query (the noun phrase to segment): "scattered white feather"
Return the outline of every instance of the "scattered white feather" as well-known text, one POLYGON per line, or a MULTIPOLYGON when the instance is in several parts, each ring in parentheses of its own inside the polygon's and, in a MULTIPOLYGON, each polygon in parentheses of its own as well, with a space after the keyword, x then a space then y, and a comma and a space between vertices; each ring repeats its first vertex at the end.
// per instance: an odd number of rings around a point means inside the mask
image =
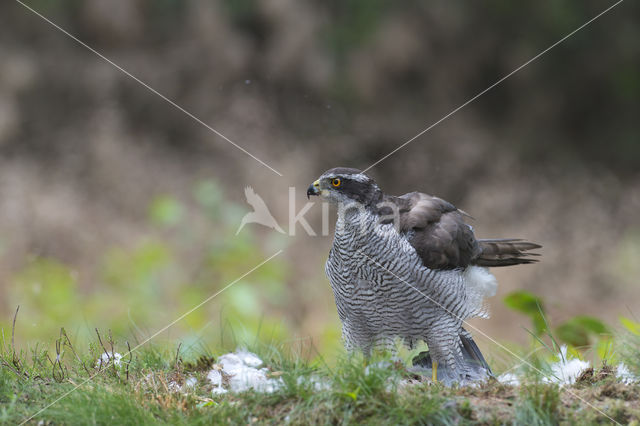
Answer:
POLYGON ((391 362, 387 361, 381 361, 376 363, 367 365, 365 368, 365 375, 369 375, 373 373, 375 368, 376 369, 389 369, 393 366, 391 362))
POLYGON ((104 366, 111 362, 116 366, 119 366, 121 362, 122 355, 121 354, 116 352, 108 353, 104 352, 96 362, 96 367, 104 366))
POLYGON ((229 391, 234 392, 243 392, 249 390, 268 393, 274 392, 284 384, 280 378, 268 378, 269 369, 265 368, 257 369, 263 362, 258 356, 245 350, 240 350, 235 353, 231 353, 223 355, 218 358, 218 363, 221 368, 221 372, 216 369, 210 371, 207 377, 214 386, 214 393, 225 393, 221 391, 226 391, 222 386, 222 381, 223 375, 228 377, 228 383, 229 391))
POLYGON ((225 388, 221 387, 214 387, 212 390, 212 394, 216 395, 220 394, 224 394, 228 392, 225 388))
POLYGON ((628 368, 624 363, 619 363, 616 370, 616 377, 623 383, 629 385, 640 382, 640 378, 634 375, 628 368))
POLYGON ((222 375, 219 370, 213 369, 208 372, 207 377, 210 383, 214 386, 221 386, 222 384, 222 375))
POLYGON ((254 367, 256 368, 262 365, 263 361, 256 355, 252 353, 242 349, 242 350, 236 352, 236 354, 246 366, 254 367))
POLYGON ((398 382, 398 390, 403 390, 403 389, 422 384, 422 382, 418 380, 412 379, 403 379, 398 382))
MULTIPOLYGON (((542 379, 543 382, 550 383, 556 383, 562 386, 574 384, 583 371, 591 367, 590 363, 576 358, 568 359, 567 354, 567 346, 563 345, 560 349, 561 353, 560 359, 550 365, 550 374, 542 379)), ((516 386, 520 385, 523 379, 522 372, 514 372, 512 373, 504 373, 498 377, 498 381, 504 384, 516 386)))
POLYGON ((198 380, 194 377, 190 377, 185 380, 185 386, 189 388, 194 388, 196 385, 198 380))
POLYGON ((307 377, 303 376, 299 376, 296 381, 298 385, 302 385, 307 383, 311 385, 315 391, 323 391, 331 389, 331 384, 317 376, 313 375, 307 377))
POLYGON ((327 391, 331 389, 331 384, 327 381, 320 378, 316 376, 310 376, 310 381, 313 385, 314 390, 317 391, 327 391))
POLYGON ((222 394, 227 393, 227 390, 223 388, 222 384, 223 380, 223 376, 222 376, 221 372, 215 369, 211 369, 207 374, 207 378, 212 385, 212 394, 222 394))
POLYGON ((169 381, 167 387, 170 392, 174 393, 181 392, 185 394, 189 393, 195 387, 197 383, 197 378, 192 376, 185 379, 184 385, 180 385, 177 381, 173 380, 169 381))
POLYGON ((569 360, 567 357, 567 346, 563 345, 561 348, 562 357, 559 361, 551 365, 552 376, 543 378, 543 381, 551 383, 557 383, 561 385, 570 385, 574 383, 581 372, 590 367, 590 363, 576 358, 569 360))
POLYGON ((516 374, 512 373, 504 373, 497 378, 499 382, 507 385, 518 386, 520 385, 520 379, 516 374))
POLYGON ((182 386, 177 383, 178 382, 172 380, 167 385, 169 392, 176 393, 181 391, 182 390, 182 386))

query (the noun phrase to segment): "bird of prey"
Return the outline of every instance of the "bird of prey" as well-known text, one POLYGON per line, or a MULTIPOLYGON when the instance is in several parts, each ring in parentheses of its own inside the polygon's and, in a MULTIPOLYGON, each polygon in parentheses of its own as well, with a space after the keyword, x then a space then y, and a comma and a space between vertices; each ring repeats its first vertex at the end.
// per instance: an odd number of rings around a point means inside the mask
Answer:
POLYGON ((245 196, 248 204, 249 204, 253 207, 254 211, 246 214, 242 219, 239 227, 236 233, 236 236, 247 223, 257 223, 271 228, 283 234, 284 232, 270 212, 263 199, 257 194, 255 192, 252 187, 248 186, 245 189, 245 196))
POLYGON ((433 380, 451 384, 455 382, 462 384, 484 379, 493 374, 470 334, 463 327, 463 322, 474 317, 488 318, 488 309, 484 299, 495 294, 497 283, 487 267, 505 266, 534 263, 536 254, 528 251, 542 246, 517 239, 476 239, 472 229, 463 219, 468 215, 445 200, 419 192, 397 196, 385 195, 372 178, 356 169, 339 167, 326 171, 307 189, 307 196, 315 195, 338 206, 338 216, 334 238, 325 269, 333 291, 342 327, 343 340, 348 350, 361 349, 367 356, 376 348, 392 348, 398 338, 410 347, 421 341, 427 342, 429 352, 416 362, 431 363, 433 380))

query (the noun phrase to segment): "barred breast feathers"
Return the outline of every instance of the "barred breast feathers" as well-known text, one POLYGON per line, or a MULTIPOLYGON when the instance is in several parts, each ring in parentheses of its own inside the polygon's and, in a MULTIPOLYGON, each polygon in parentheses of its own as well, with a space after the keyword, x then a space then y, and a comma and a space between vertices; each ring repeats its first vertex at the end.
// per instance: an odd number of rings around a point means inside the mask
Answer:
MULTIPOLYGON (((462 309, 450 313, 454 315, 462 315, 462 320, 475 317, 489 318, 490 310, 486 298, 495 296, 497 288, 497 282, 493 274, 485 267, 470 265, 463 269, 459 268, 450 270, 435 270, 422 265, 416 252, 409 241, 410 235, 399 234, 389 225, 378 225, 377 230, 379 234, 386 234, 387 238, 399 236, 400 245, 395 245, 395 249, 401 251, 395 255, 404 259, 408 264, 412 264, 419 270, 424 270, 423 274, 413 275, 414 279, 419 276, 430 277, 430 282, 418 283, 408 282, 408 284, 415 285, 428 292, 427 297, 435 298, 436 305, 448 298, 445 294, 457 292, 455 283, 462 281, 462 288, 458 287, 458 289, 464 291, 465 297, 461 293, 457 300, 465 305, 462 309), (436 280, 434 276, 440 276, 443 280, 436 280), (447 288, 438 288, 443 285, 447 288)), ((440 306, 448 310, 454 306, 440 306)), ((398 277, 402 281, 403 277, 398 277)))
POLYGON ((484 267, 470 265, 465 268, 438 270, 426 267, 422 262, 414 247, 409 242, 410 235, 398 233, 391 224, 379 224, 368 211, 351 214, 349 220, 339 216, 332 252, 327 265, 327 275, 335 281, 331 283, 340 286, 353 285, 348 276, 356 270, 345 271, 342 261, 368 264, 375 269, 385 269, 396 278, 396 285, 411 285, 427 298, 424 302, 431 301, 463 320, 474 317, 489 318, 489 309, 485 298, 495 295, 497 284, 494 276, 484 267), (366 232, 356 224, 365 224, 366 232))

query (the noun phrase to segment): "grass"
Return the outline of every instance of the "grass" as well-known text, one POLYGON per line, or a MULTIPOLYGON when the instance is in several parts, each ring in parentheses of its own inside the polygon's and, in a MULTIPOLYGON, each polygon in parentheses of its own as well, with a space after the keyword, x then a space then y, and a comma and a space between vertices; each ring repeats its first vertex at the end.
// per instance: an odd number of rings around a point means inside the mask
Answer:
MULTIPOLYGON (((102 336, 81 355, 62 334, 57 347, 61 360, 41 349, 15 353, 10 344, 4 344, 0 353, 0 423, 15 424, 24 421, 58 398, 62 399, 30 420, 29 424, 176 424, 352 424, 506 424, 539 425, 566 424, 602 424, 610 421, 576 397, 582 398, 623 424, 639 420, 640 413, 640 386, 620 384, 609 366, 583 374, 574 386, 562 388, 553 384, 534 382, 517 387, 503 385, 495 381, 475 388, 445 388, 408 373, 401 362, 393 362, 384 356, 368 361, 357 355, 344 357, 332 366, 319 362, 312 363, 282 347, 264 346, 253 348, 274 375, 282 378, 283 387, 271 394, 250 391, 239 394, 213 395, 205 375, 216 361, 209 353, 192 360, 183 360, 179 350, 164 350, 157 346, 149 346, 121 359, 120 365, 95 363, 100 354, 112 350, 112 338, 102 336), (187 391, 175 390, 175 384, 183 385, 187 377, 195 377, 198 383, 187 391), (62 397, 78 385, 78 389, 62 397)), ((120 347, 114 350, 126 353, 127 346, 120 347)))

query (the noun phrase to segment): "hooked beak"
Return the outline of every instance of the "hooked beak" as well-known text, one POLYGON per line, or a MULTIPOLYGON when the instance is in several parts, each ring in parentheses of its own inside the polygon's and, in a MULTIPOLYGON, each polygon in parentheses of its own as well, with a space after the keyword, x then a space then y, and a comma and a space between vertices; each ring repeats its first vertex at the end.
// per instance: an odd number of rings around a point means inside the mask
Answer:
POLYGON ((317 180, 312 184, 311 184, 307 190, 307 195, 308 199, 309 199, 311 195, 318 196, 320 193, 319 187, 320 185, 319 180, 317 180))

